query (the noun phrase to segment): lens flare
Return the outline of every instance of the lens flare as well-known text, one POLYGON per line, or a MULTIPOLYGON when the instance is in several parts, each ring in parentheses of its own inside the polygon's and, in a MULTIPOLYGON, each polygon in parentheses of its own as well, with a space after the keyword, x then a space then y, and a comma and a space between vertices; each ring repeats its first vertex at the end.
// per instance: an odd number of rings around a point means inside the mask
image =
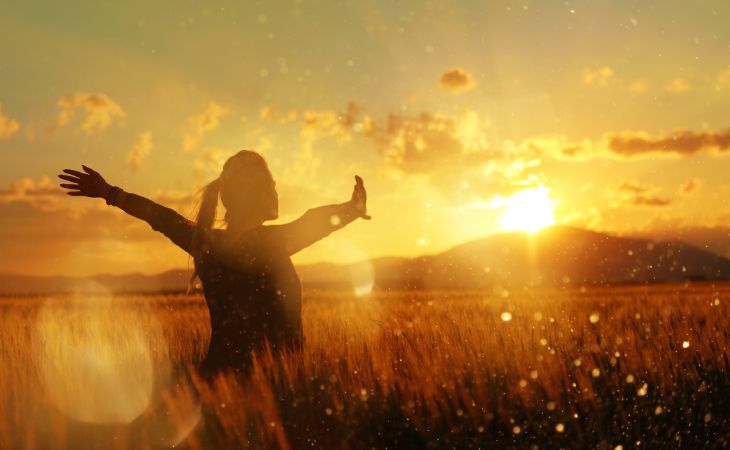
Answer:
POLYGON ((39 311, 35 325, 34 336, 35 360, 40 380, 50 401, 73 420, 92 423, 129 423, 141 414, 150 403, 155 380, 155 369, 151 344, 156 347, 158 353, 165 343, 159 324, 149 317, 142 317, 134 306, 118 304, 110 295, 96 295, 92 296, 74 295, 67 299, 61 298, 47 299, 39 311))

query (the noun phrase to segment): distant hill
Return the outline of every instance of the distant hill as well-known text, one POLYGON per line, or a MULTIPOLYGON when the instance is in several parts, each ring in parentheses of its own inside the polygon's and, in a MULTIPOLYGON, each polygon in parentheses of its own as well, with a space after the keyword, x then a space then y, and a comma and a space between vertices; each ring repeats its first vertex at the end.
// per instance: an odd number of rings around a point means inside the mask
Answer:
POLYGON ((671 282, 690 280, 730 280, 730 260, 678 241, 655 242, 651 240, 618 237, 576 228, 559 226, 548 228, 534 235, 521 232, 494 235, 483 239, 469 242, 437 255, 418 258, 415 270, 421 270, 425 286, 454 287, 470 286, 483 287, 495 284, 530 284, 534 285, 644 283, 671 282))
MULTIPOLYGON (((498 234, 465 243, 442 253, 411 258, 388 257, 346 265, 323 263, 299 266, 298 271, 306 288, 357 288, 367 290, 372 286, 376 289, 430 289, 485 288, 496 286, 531 285, 545 286, 675 282, 689 280, 730 280, 730 260, 679 241, 654 241, 647 239, 618 237, 571 227, 555 226, 534 234, 519 232, 498 234)), ((132 274, 126 275, 99 275, 88 278, 58 277, 35 277, 0 273, 0 294, 29 294, 59 292, 143 292, 180 291, 186 288, 191 271, 182 269, 169 271, 155 275, 132 274)))

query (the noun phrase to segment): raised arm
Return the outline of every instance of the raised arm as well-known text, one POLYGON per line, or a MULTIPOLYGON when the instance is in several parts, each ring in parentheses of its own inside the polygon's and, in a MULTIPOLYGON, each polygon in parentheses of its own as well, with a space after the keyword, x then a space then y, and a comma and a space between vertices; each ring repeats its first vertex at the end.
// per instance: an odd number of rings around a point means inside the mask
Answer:
POLYGON ((343 227, 360 217, 368 220, 372 219, 367 213, 366 203, 367 197, 363 181, 359 176, 355 176, 356 183, 350 201, 344 203, 328 205, 310 209, 299 218, 292 222, 277 227, 286 250, 289 255, 294 254, 325 237, 334 231, 343 227))
POLYGON ((100 174, 92 169, 82 165, 84 172, 68 169, 63 170, 64 174, 57 175, 62 179, 71 183, 60 184, 60 186, 68 190, 67 194, 73 196, 82 196, 105 199, 108 204, 118 207, 127 213, 146 222, 155 230, 161 232, 177 245, 187 252, 191 253, 191 243, 195 224, 171 209, 158 204, 144 197, 135 194, 124 192, 121 188, 108 184, 100 174))

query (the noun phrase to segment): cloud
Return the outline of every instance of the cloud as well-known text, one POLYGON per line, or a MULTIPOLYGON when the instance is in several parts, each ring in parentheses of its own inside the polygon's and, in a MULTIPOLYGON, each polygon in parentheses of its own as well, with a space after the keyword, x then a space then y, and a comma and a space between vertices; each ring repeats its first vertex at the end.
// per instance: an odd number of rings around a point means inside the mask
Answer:
MULTIPOLYGON (((32 240, 33 236, 59 240, 71 240, 75 241, 107 237, 122 237, 134 240, 148 240, 153 234, 145 223, 129 216, 118 208, 107 206, 102 199, 71 197, 48 176, 44 175, 37 181, 29 177, 24 177, 10 184, 7 188, 0 190, 0 223, 14 224, 12 233, 0 226, 0 238, 8 238, 11 234, 22 235, 24 240, 32 240)), ((184 209, 192 204, 193 194, 174 191, 157 191, 150 198, 167 206, 184 209)))
MULTIPOLYGON (((299 149, 293 156, 283 173, 283 177, 293 183, 305 184, 317 175, 322 163, 322 159, 315 148, 318 142, 329 139, 334 139, 338 146, 350 143, 355 135, 367 132, 371 127, 372 120, 365 115, 362 107, 354 102, 349 102, 344 112, 340 112, 328 109, 322 110, 315 110, 307 109, 297 114, 299 121, 299 149)), ((290 111, 287 115, 293 115, 290 111)))
POLYGON ((304 110, 300 115, 300 136, 306 140, 311 141, 327 138, 334 138, 340 143, 351 142, 353 132, 359 132, 368 131, 370 124, 370 120, 367 116, 363 116, 363 108, 358 104, 354 102, 349 102, 345 111, 341 112, 330 110, 304 110))
MULTIPOLYGON (((259 118, 266 123, 272 123, 285 124, 293 122, 297 120, 298 114, 296 110, 290 110, 286 112, 279 111, 279 110, 270 106, 264 106, 259 109, 259 118)), ((240 122, 244 123, 248 120, 242 117, 240 122)))
POLYGON ((15 120, 3 114, 2 109, 2 105, 0 105, 0 140, 9 138, 19 130, 20 124, 15 120))
POLYGON ((589 68, 585 68, 583 72, 583 83, 590 86, 606 87, 610 82, 613 78, 615 73, 611 67, 607 66, 603 66, 595 69, 589 68))
POLYGON ((134 171, 138 170, 143 162, 149 154, 152 148, 151 131, 146 131, 140 134, 139 134, 133 146, 128 153, 126 163, 134 171))
MULTIPOLYGON (((38 206, 36 201, 28 201, 33 194, 28 194, 22 201, 0 202, 0 246, 3 250, 3 258, 0 264, 0 271, 46 274, 71 273, 128 272, 139 271, 141 266, 158 270, 176 267, 185 267, 187 258, 184 253, 173 245, 160 233, 155 232, 144 222, 128 216, 118 209, 105 205, 101 199, 81 199, 60 195, 56 209, 49 210, 38 206), (105 242, 131 248, 122 256, 118 248, 102 251, 100 245, 105 242)), ((35 200, 43 196, 39 192, 35 200)))
POLYGON ((665 84, 664 88, 667 92, 674 93, 683 93, 692 90, 693 86, 686 80, 682 78, 676 78, 665 84))
POLYGON ((183 150, 187 152, 194 150, 201 142, 205 134, 216 129, 219 125, 220 119, 230 113, 228 109, 212 101, 210 101, 202 113, 188 117, 186 124, 186 129, 183 134, 183 150))
POLYGON ((519 142, 512 144, 514 148, 527 152, 537 157, 549 157, 561 160, 586 160, 601 156, 611 156, 600 141, 594 141, 589 139, 585 139, 578 141, 572 141, 563 135, 557 134, 544 134, 526 138, 519 142))
POLYGON ((702 151, 713 150, 721 152, 730 150, 730 129, 723 132, 704 131, 706 132, 680 131, 664 136, 653 137, 643 132, 627 132, 606 136, 608 150, 622 156, 631 156, 649 153, 659 153, 679 155, 690 155, 702 151))
POLYGON ((406 174, 426 177, 432 186, 453 200, 460 201, 482 197, 486 194, 492 195, 496 192, 507 195, 526 186, 521 184, 530 172, 541 163, 532 149, 513 146, 508 144, 498 147, 488 145, 487 131, 490 125, 474 111, 467 111, 459 115, 454 115, 424 112, 418 115, 390 114, 384 121, 374 121, 366 135, 375 145, 382 158, 384 171, 393 179, 402 179, 406 174))
POLYGON ((625 182, 612 190, 614 191, 609 194, 618 198, 625 204, 633 206, 640 206, 661 207, 670 205, 672 201, 671 199, 657 195, 659 188, 652 186, 646 186, 634 181, 625 182))
POLYGON ((629 91, 634 92, 632 93, 638 94, 643 93, 647 91, 649 87, 648 83, 643 80, 639 79, 637 79, 630 83, 628 86, 629 91))
POLYGON ((0 191, 0 204, 4 204, 18 202, 27 203, 38 209, 46 211, 59 209, 59 201, 64 195, 63 190, 47 176, 42 176, 38 182, 29 177, 22 178, 14 182, 7 188, 0 191))
POLYGON ((679 190, 680 194, 689 195, 695 192, 699 189, 701 185, 698 179, 689 179, 684 183, 680 185, 679 190))
POLYGON ((530 150, 539 157, 545 156, 562 160, 586 160, 599 157, 621 159, 641 157, 676 157, 689 156, 702 152, 724 153, 730 150, 730 129, 722 132, 708 131, 698 132, 682 130, 664 135, 653 136, 648 133, 640 131, 626 131, 618 133, 608 133, 596 140, 586 139, 572 141, 560 134, 544 135, 529 137, 517 143, 515 147, 530 150))
POLYGON ((60 110, 56 119, 55 128, 63 127, 70 123, 79 108, 83 108, 84 112, 84 118, 80 128, 85 133, 88 135, 92 134, 96 131, 101 131, 105 129, 116 119, 123 119, 126 115, 121 106, 105 94, 101 93, 94 93, 77 92, 63 96, 58 100, 57 105, 60 110))
POLYGON ((717 83, 722 86, 723 85, 730 85, 730 69, 726 69, 726 70, 719 72, 716 76, 717 83))
POLYGON ((471 74, 464 69, 459 67, 454 67, 443 73, 439 81, 440 86, 447 91, 453 94, 459 94, 475 87, 476 84, 471 74))
POLYGON ((199 152, 193 166, 196 175, 206 180, 206 183, 219 176, 226 160, 235 153, 234 151, 227 149, 208 147, 199 152))

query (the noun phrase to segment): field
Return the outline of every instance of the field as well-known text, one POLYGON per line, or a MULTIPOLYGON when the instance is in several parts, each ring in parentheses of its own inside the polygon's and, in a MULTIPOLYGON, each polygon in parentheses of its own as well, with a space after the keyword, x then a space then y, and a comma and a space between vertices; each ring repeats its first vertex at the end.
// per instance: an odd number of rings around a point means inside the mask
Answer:
POLYGON ((0 449, 74 449, 240 448, 435 448, 724 448, 730 444, 730 381, 728 355, 730 312, 730 286, 698 283, 685 285, 475 292, 447 291, 377 293, 361 298, 348 293, 305 292, 304 316, 307 345, 303 352, 275 360, 268 354, 259 355, 252 375, 245 380, 223 375, 211 386, 200 383, 191 368, 205 356, 209 328, 205 306, 201 297, 169 296, 75 296, 0 298, 0 449))

